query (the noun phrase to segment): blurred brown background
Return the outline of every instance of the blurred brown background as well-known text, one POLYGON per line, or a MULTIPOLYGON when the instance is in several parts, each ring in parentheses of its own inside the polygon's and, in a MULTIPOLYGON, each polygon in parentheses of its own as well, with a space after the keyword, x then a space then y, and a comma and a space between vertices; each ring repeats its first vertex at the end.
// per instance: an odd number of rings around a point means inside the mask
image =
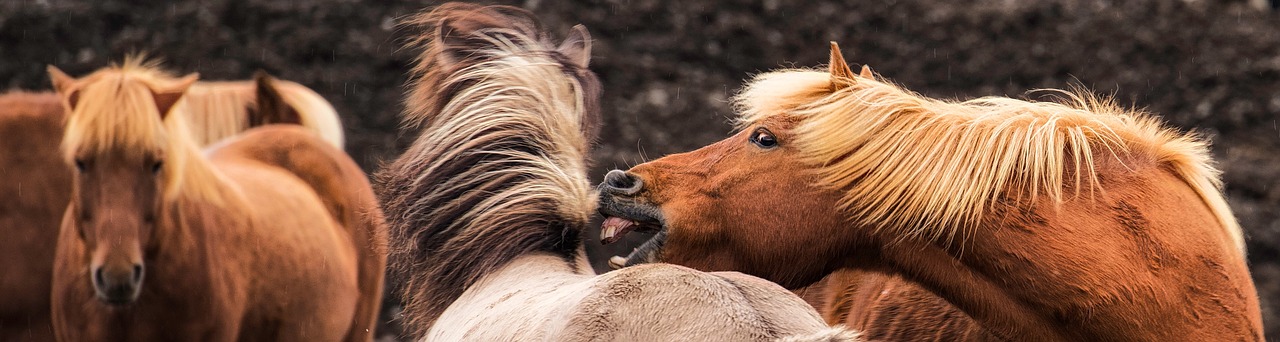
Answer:
MULTIPOLYGON (((592 67, 604 80, 606 120, 593 179, 612 167, 624 168, 645 160, 704 145, 730 134, 728 98, 748 75, 780 67, 813 66, 826 62, 828 41, 839 41, 851 63, 868 64, 885 76, 925 95, 944 98, 967 98, 985 95, 1023 96, 1029 88, 1065 88, 1075 82, 1115 97, 1122 103, 1159 113, 1174 125, 1213 136, 1215 154, 1224 169, 1228 198, 1248 235, 1249 259, 1262 299, 1269 340, 1280 340, 1280 145, 1280 16, 1266 0, 1219 1, 1167 0, 1112 1, 1068 0, 1028 2, 998 0, 802 1, 671 1, 645 0, 571 1, 503 1, 535 11, 557 35, 578 23, 586 24, 596 39, 592 67)), ((410 140, 397 130, 397 116, 410 55, 397 49, 405 33, 396 30, 396 19, 436 3, 425 1, 299 0, 203 0, 162 2, 133 0, 0 0, 0 88, 48 89, 45 64, 54 64, 76 76, 90 72, 133 51, 150 51, 165 58, 170 69, 182 73, 199 71, 204 79, 247 79, 257 68, 308 85, 327 97, 340 110, 348 136, 347 150, 370 172, 393 157, 410 140)), ((596 260, 628 250, 625 244, 602 249, 590 240, 587 247, 596 260)))

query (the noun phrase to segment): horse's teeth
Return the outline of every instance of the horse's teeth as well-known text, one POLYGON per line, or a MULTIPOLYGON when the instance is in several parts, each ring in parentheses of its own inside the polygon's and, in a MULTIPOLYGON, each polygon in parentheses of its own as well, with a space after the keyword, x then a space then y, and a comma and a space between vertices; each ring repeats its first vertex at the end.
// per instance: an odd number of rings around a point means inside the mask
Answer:
POLYGON ((616 233, 620 230, 620 226, 609 225, 604 227, 601 234, 601 240, 607 240, 612 239, 618 234, 616 233))
POLYGON ((627 262, 627 258, 620 256, 612 256, 608 261, 609 266, 613 269, 620 269, 625 267, 627 262))
POLYGON ((620 237, 630 231, 630 228, 635 225, 635 222, 626 219, 615 217, 608 217, 602 224, 600 240, 604 244, 608 244, 617 241, 620 237))

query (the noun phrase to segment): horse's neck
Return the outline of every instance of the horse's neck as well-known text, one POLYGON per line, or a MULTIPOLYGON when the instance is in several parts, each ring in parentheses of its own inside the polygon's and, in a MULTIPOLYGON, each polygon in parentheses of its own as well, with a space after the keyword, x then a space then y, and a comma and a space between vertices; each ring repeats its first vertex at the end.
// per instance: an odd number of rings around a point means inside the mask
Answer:
POLYGON ((556 333, 548 322, 555 322, 554 317, 568 315, 576 304, 590 292, 592 274, 583 254, 579 253, 580 258, 571 262, 560 256, 546 253, 532 253, 517 258, 490 274, 483 277, 463 293, 437 320, 425 340, 453 341, 458 340, 496 340, 509 338, 513 336, 541 336, 545 338, 555 337, 556 333))
POLYGON ((976 320, 985 328, 997 335, 1009 340, 1034 340, 1041 341, 1068 340, 1056 332, 1048 320, 1019 299, 1012 297, 997 284, 992 275, 984 274, 963 262, 948 250, 932 245, 907 241, 890 245, 880 253, 892 272, 904 274, 907 278, 917 282, 950 302, 976 320))

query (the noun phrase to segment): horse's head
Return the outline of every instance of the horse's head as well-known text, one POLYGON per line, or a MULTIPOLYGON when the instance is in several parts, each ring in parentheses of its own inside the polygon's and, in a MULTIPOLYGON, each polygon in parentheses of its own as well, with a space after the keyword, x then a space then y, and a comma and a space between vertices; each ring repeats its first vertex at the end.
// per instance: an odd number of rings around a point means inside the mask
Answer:
MULTIPOLYGON (((734 270, 762 276, 788 287, 799 287, 815 281, 837 266, 832 257, 848 249, 856 241, 840 241, 851 235, 835 233, 848 227, 846 217, 837 208, 842 195, 838 191, 818 185, 820 178, 801 157, 793 141, 793 130, 804 123, 802 117, 779 113, 746 120, 738 133, 724 140, 691 152, 667 156, 635 167, 626 172, 615 170, 608 173, 600 186, 600 212, 607 218, 602 229, 602 240, 608 244, 630 231, 650 231, 658 233, 624 260, 616 258, 610 262, 618 266, 654 261, 670 262, 705 270, 734 270), (833 260, 830 266, 810 260, 833 260)), ((830 90, 849 86, 856 79, 833 46, 832 76, 819 87, 809 84, 798 88, 815 89, 810 93, 795 95, 804 98, 819 98, 830 94, 830 90)), ((863 77, 871 76, 865 68, 863 77)), ((739 102, 751 100, 740 96, 739 102)))
POLYGON ((128 304, 138 297, 145 272, 145 253, 151 246, 173 169, 168 165, 171 149, 163 120, 195 79, 195 75, 163 84, 149 80, 149 75, 131 69, 145 67, 128 61, 124 67, 107 69, 76 80, 50 65, 49 71, 55 88, 63 100, 68 116, 63 144, 64 158, 75 171, 72 200, 64 218, 63 229, 74 229, 85 247, 89 273, 96 296, 104 302, 115 305, 128 304))

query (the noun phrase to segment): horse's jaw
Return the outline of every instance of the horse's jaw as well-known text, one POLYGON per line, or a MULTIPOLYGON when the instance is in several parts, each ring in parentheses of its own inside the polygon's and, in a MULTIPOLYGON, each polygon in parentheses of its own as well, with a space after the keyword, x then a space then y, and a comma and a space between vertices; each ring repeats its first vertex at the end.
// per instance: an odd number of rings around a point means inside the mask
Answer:
POLYGON ((609 244, 617 242, 631 232, 650 233, 656 233, 626 257, 614 256, 609 261, 610 267, 617 269, 629 266, 657 261, 659 252, 664 245, 667 237, 667 226, 660 209, 651 205, 620 199, 607 195, 602 192, 598 211, 606 219, 602 222, 600 235, 602 244, 609 244))
POLYGON ((610 267, 614 269, 618 269, 641 264, 657 262, 659 253, 665 243, 667 236, 667 230, 662 230, 635 249, 625 257, 621 256, 615 256, 610 258, 608 262, 610 267))

